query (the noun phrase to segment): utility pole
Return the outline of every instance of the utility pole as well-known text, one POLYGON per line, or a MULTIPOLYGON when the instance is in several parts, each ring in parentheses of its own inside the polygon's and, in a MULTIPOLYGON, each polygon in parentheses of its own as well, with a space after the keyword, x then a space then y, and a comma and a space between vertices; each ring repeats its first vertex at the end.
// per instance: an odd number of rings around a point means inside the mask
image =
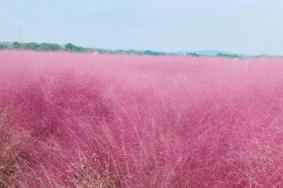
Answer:
POLYGON ((23 27, 19 26, 19 39, 21 43, 23 42, 22 35, 22 28, 23 27))

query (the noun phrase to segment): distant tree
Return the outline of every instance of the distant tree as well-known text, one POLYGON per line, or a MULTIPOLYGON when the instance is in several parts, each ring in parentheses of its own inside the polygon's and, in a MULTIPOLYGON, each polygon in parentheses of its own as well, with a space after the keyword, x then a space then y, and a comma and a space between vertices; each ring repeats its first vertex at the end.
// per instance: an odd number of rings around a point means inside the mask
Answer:
POLYGON ((26 46, 24 48, 28 49, 37 50, 39 49, 40 45, 36 43, 32 42, 33 43, 27 43, 23 46, 26 46))
POLYGON ((147 50, 143 51, 143 54, 146 55, 158 56, 159 55, 165 55, 165 53, 154 51, 150 50, 147 50))
POLYGON ((239 58, 241 57, 237 54, 223 53, 219 53, 215 56, 224 57, 235 58, 239 58))
POLYGON ((190 52, 186 53, 186 55, 194 57, 199 57, 200 55, 198 53, 194 52, 190 52))
POLYGON ((54 51, 58 51, 62 49, 62 47, 60 45, 51 43, 43 43, 39 44, 39 49, 42 50, 54 51))
POLYGON ((83 52, 84 50, 84 48, 79 46, 77 46, 71 43, 67 43, 65 46, 65 50, 67 51, 78 52, 83 52))
POLYGON ((13 41, 12 47, 17 49, 22 47, 22 43, 20 43, 16 41, 14 43, 13 41))
POLYGON ((62 47, 60 45, 51 43, 34 43, 36 42, 24 43, 14 42, 13 44, 13 48, 19 49, 17 48, 26 49, 40 51, 57 51, 62 49, 62 47))
POLYGON ((0 44, 0 49, 8 49, 10 47, 8 45, 4 44, 0 44))

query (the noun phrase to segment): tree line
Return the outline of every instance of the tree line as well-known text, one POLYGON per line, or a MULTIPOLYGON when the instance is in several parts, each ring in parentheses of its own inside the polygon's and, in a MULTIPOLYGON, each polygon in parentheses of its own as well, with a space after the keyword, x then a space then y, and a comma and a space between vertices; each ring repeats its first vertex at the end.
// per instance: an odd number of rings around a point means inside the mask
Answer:
MULTIPOLYGON (((194 52, 188 52, 180 54, 178 53, 172 52, 166 53, 168 52, 162 52, 150 50, 132 50, 134 49, 126 50, 113 50, 109 49, 93 48, 87 48, 76 45, 72 43, 68 43, 64 45, 62 45, 54 43, 45 43, 47 42, 41 43, 31 42, 27 43, 17 42, 18 41, 11 43, 0 43, 0 50, 5 49, 10 50, 8 49, 24 50, 45 51, 58 51, 79 52, 90 52, 90 53, 94 52, 104 54, 127 54, 140 55, 161 56, 191 56, 195 57, 204 56, 194 52)), ((242 56, 237 54, 223 53, 219 53, 215 56, 233 58, 241 58, 242 56)))

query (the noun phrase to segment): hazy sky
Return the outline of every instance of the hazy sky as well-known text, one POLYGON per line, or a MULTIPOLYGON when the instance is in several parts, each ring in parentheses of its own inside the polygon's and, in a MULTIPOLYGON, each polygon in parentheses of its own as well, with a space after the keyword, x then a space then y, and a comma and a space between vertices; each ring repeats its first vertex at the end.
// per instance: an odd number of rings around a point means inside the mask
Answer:
POLYGON ((148 49, 169 51, 184 50, 201 50, 205 49, 226 50, 249 54, 260 54, 283 55, 283 0, 161 0, 0 0, 0 41, 12 41, 19 40, 19 29, 21 25, 24 41, 43 41, 61 43, 72 42, 83 46, 120 49, 148 49))

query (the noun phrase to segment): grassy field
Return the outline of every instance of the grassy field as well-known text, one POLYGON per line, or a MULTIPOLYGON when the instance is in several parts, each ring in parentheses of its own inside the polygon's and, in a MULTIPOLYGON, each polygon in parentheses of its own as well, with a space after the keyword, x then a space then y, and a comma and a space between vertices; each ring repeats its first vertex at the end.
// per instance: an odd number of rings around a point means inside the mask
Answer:
POLYGON ((144 188, 153 187, 157 188, 190 187, 194 188, 213 187, 225 188, 230 187, 283 187, 283 59, 275 58, 260 58, 234 59, 211 57, 177 57, 121 55, 83 54, 61 52, 1 51, 0 56, 0 187, 48 188, 77 187, 96 188, 113 187, 144 188))

